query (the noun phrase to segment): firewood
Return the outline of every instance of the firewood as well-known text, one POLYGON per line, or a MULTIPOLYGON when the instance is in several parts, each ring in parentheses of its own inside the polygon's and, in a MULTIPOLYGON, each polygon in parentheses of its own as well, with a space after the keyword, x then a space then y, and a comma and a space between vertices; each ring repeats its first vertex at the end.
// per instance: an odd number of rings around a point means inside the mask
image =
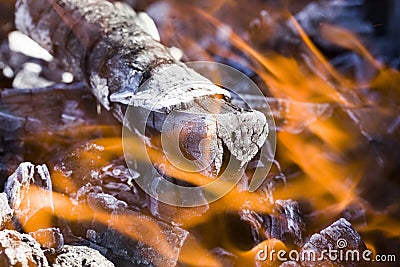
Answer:
POLYGON ((223 152, 230 152, 243 165, 253 158, 266 139, 268 128, 265 116, 258 111, 241 109, 230 104, 230 93, 214 84, 174 58, 169 49, 154 39, 156 35, 149 19, 143 24, 143 15, 139 16, 130 7, 120 3, 112 3, 102 0, 69 1, 51 0, 18 0, 16 6, 16 25, 18 29, 31 37, 49 51, 63 66, 74 74, 79 80, 87 82, 91 87, 93 93, 104 108, 111 111, 118 120, 123 121, 123 113, 129 103, 150 110, 154 118, 160 120, 173 110, 186 110, 190 108, 203 115, 205 119, 197 119, 196 124, 200 131, 189 133, 193 137, 181 141, 183 147, 187 147, 190 156, 196 158, 198 151, 193 151, 191 142, 209 137, 211 155, 215 155, 212 166, 204 172, 211 176, 216 176, 221 171, 223 152), (206 131, 207 117, 217 114, 216 119, 220 124, 206 131), (152 81, 146 91, 138 91, 141 85, 148 80, 152 81), (162 95, 164 99, 154 106, 154 99, 162 95), (169 68, 174 68, 173 76, 162 71, 169 68), (186 85, 193 82, 193 86, 186 85))

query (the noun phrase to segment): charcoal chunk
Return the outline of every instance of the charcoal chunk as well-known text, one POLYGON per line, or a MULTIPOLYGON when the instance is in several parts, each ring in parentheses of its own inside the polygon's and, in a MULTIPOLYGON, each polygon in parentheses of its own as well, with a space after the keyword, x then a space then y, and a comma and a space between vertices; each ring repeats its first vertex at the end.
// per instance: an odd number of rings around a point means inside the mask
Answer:
POLYGON ((75 246, 65 245, 54 259, 49 259, 53 267, 92 267, 96 266, 107 267, 114 267, 114 264, 108 260, 97 251, 88 247, 82 246, 75 246))
MULTIPOLYGON (((324 260, 315 261, 307 257, 301 259, 301 266, 323 267, 324 266, 334 266, 347 267, 366 266, 366 262, 361 257, 362 252, 367 249, 360 235, 354 230, 349 222, 345 219, 341 218, 317 234, 312 235, 310 239, 303 247, 300 254, 305 254, 305 251, 309 252, 313 252, 316 254, 316 258, 319 259, 323 251, 334 250, 341 251, 339 250, 345 251, 356 250, 360 252, 360 260, 349 260, 344 257, 341 261, 339 256, 334 261, 334 257, 331 257, 325 254, 324 260)), ((339 255, 338 251, 336 255, 339 255)))
POLYGON ((7 195, 4 193, 0 193, 0 229, 3 229, 8 222, 11 221, 13 215, 13 211, 10 207, 8 202, 7 195))
MULTIPOLYGON (((172 227, 166 224, 160 223, 161 231, 166 236, 168 244, 173 250, 173 255, 166 257, 158 253, 158 251, 140 241, 134 240, 120 233, 112 227, 110 227, 105 231, 101 232, 97 232, 93 230, 88 230, 87 234, 87 238, 91 241, 103 247, 108 248, 113 255, 117 256, 116 259, 121 258, 134 264, 141 266, 175 266, 177 262, 179 253, 184 241, 186 238, 188 233, 183 229, 176 227, 172 227)), ((135 231, 134 226, 127 230, 130 231, 135 231)))
POLYGON ((4 230, 0 232, 0 266, 8 266, 29 267, 34 266, 41 267, 45 267, 49 266, 48 262, 43 252, 40 247, 40 245, 34 238, 29 235, 20 233, 13 230, 4 230))
POLYGON ((275 206, 278 215, 271 218, 276 218, 273 221, 272 219, 271 236, 284 236, 288 235, 292 238, 294 243, 298 245, 302 244, 303 240, 303 236, 305 229, 305 224, 302 216, 297 202, 292 200, 278 200, 275 202, 275 206))
MULTIPOLYGON (((176 265, 180 250, 188 234, 188 232, 178 227, 171 226, 165 223, 157 222, 160 232, 158 233, 153 233, 154 235, 161 234, 166 238, 166 244, 159 244, 161 247, 166 245, 173 249, 168 256, 161 255, 157 249, 150 246, 139 240, 135 240, 121 233, 117 229, 121 228, 117 224, 125 223, 125 233, 134 233, 140 231, 140 235, 146 236, 149 229, 142 228, 138 229, 141 224, 132 222, 127 223, 125 218, 135 218, 141 221, 149 221, 153 219, 142 214, 127 209, 127 204, 110 195, 103 193, 96 193, 92 192, 87 195, 87 201, 90 207, 95 210, 104 210, 111 214, 108 227, 103 230, 99 230, 89 229, 85 237, 90 241, 102 247, 109 249, 111 255, 115 255, 114 258, 121 258, 136 264, 147 266, 152 266, 153 264, 157 266, 174 266, 176 265)), ((156 236, 153 238, 160 238, 156 236)))
POLYGON ((60 171, 67 177, 71 179, 75 185, 81 187, 88 183, 95 185, 99 185, 103 182, 99 176, 99 171, 101 167, 105 162, 103 158, 104 156, 104 147, 99 145, 95 144, 89 142, 81 146, 75 148, 62 156, 57 163, 54 170, 60 171))
POLYGON ((274 238, 278 239, 286 243, 292 243, 299 246, 303 244, 303 237, 305 229, 305 223, 298 206, 298 202, 291 200, 277 200, 275 202, 273 210, 271 214, 261 215, 250 209, 242 209, 239 213, 240 219, 248 223, 249 223, 255 243, 259 243, 264 240, 274 238))
MULTIPOLYGON (((154 217, 163 221, 174 225, 181 226, 184 220, 190 220, 196 217, 201 216, 210 208, 208 204, 200 206, 194 207, 179 207, 167 204, 160 201, 156 198, 152 197, 148 197, 147 205, 151 213, 154 217)), ((161 184, 160 182, 164 177, 155 176, 152 184, 153 188, 157 188, 161 184)), ((195 197, 200 201, 205 202, 205 198, 203 194, 199 194, 195 197)))
POLYGON ((104 182, 102 187, 105 193, 109 194, 127 203, 130 209, 138 210, 146 205, 146 197, 145 193, 140 190, 137 185, 132 181, 141 175, 132 169, 129 170, 126 166, 125 159, 126 158, 120 157, 107 166, 101 168, 99 172, 100 179, 104 182))
POLYGON ((64 240, 63 236, 58 228, 49 228, 45 229, 40 229, 34 232, 28 233, 39 242, 42 248, 47 249, 53 248, 57 251, 61 249, 61 248, 64 244, 64 240))
POLYGON ((89 207, 90 207, 94 210, 98 209, 102 209, 106 210, 110 212, 122 212, 127 208, 127 204, 125 202, 121 201, 110 195, 103 193, 98 193, 92 192, 87 195, 87 200, 89 207))
POLYGON ((5 185, 5 193, 7 194, 11 208, 13 208, 15 217, 22 226, 30 225, 28 224, 34 222, 36 218, 45 213, 52 214, 54 210, 52 194, 52 185, 50 175, 46 166, 44 165, 39 165, 35 166, 31 163, 25 162, 20 164, 16 171, 9 177, 5 185), (37 190, 33 193, 29 193, 32 186, 36 186, 37 190))

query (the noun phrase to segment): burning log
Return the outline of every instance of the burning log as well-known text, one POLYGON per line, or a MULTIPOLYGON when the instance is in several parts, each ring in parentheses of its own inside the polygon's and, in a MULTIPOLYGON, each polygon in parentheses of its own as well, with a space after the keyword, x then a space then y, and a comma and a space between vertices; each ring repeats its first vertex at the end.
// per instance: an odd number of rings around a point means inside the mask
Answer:
POLYGON ((90 84, 93 93, 104 108, 111 111, 118 120, 123 121, 123 113, 129 103, 150 111, 155 121, 150 127, 160 131, 159 126, 172 110, 187 110, 202 114, 204 118, 196 121, 191 134, 191 138, 180 140, 182 147, 188 148, 190 156, 197 158, 199 152, 191 147, 194 142, 207 138, 211 139, 209 150, 215 155, 213 163, 205 172, 211 176, 216 176, 222 166, 222 159, 224 152, 229 152, 237 158, 242 166, 254 157, 266 139, 268 128, 265 116, 261 112, 239 109, 230 103, 230 92, 216 86, 208 80, 175 59, 170 50, 155 40, 156 34, 151 30, 151 23, 147 22, 145 27, 137 14, 129 7, 119 3, 113 4, 104 0, 78 1, 51 1, 43 0, 37 1, 21 0, 16 3, 16 27, 31 37, 49 51, 64 67, 72 72, 77 78, 90 84), (208 125, 207 117, 217 114, 216 119, 220 124, 205 130, 208 125), (150 83, 148 89, 140 92, 140 87, 148 79, 150 83), (155 105, 153 100, 160 96, 164 96, 162 100, 155 105), (162 71, 174 67, 173 75, 162 71))

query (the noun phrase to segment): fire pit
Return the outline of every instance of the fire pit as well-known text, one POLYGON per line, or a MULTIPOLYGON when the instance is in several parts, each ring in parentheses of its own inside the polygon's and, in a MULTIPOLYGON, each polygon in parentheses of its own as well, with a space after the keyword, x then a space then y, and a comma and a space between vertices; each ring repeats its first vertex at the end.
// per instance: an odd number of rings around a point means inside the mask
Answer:
POLYGON ((378 5, 363 0, 301 1, 129 1, 121 2, 102 0, 20 0, 1 2, 0 57, 0 266, 398 266, 400 242, 400 185, 399 181, 400 139, 399 46, 397 28, 400 5, 392 1, 384 1, 378 5))

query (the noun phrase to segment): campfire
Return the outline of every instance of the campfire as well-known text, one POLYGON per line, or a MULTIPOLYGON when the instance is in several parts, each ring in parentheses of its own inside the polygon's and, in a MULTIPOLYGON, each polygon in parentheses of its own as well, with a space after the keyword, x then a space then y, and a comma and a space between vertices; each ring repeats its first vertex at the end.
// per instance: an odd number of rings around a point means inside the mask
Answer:
POLYGON ((399 48, 396 28, 400 4, 385 0, 379 5, 360 0, 248 1, 187 1, 27 0, 1 1, 0 54, 0 266, 322 266, 398 266, 400 242, 400 171, 399 48))

